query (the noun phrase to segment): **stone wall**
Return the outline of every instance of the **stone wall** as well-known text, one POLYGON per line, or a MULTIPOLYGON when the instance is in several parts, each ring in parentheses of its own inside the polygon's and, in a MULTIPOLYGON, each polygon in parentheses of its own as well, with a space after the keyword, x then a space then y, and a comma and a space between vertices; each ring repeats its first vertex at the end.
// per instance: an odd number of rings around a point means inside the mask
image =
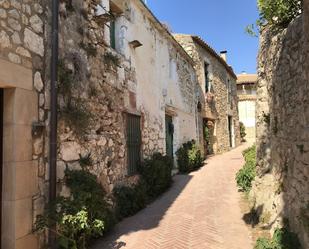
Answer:
POLYGON ((48 3, 41 0, 24 1, 16 0, 0 0, 0 87, 4 87, 4 161, 3 172, 5 180, 3 184, 4 192, 4 197, 2 201, 2 248, 39 248, 38 237, 32 234, 32 230, 36 215, 42 212, 48 195, 47 188, 47 152, 46 141, 47 129, 43 128, 48 125, 49 94, 45 82, 45 57, 46 47, 45 40, 48 36, 46 30, 48 3))
POLYGON ((201 110, 199 120, 199 139, 203 145, 204 137, 203 118, 214 121, 214 133, 211 139, 211 145, 213 148, 214 153, 221 153, 230 150, 230 146, 228 124, 228 116, 231 116, 233 121, 234 146, 240 145, 239 119, 238 116, 238 103, 236 81, 236 76, 232 74, 226 69, 221 60, 207 49, 205 49, 206 44, 200 45, 204 41, 197 43, 195 38, 189 35, 175 35, 175 37, 185 49, 195 62, 195 69, 197 76, 198 83, 199 83, 197 91, 199 94, 199 100, 201 104, 201 110), (206 62, 209 66, 209 71, 210 91, 206 94, 205 87, 205 76, 204 65, 206 62), (231 89, 230 94, 228 91, 228 82, 230 83, 231 89), (228 100, 228 95, 230 95, 230 103, 228 100))
MULTIPOLYGON (((143 158, 151 156, 155 152, 165 153, 165 116, 167 109, 172 110, 175 128, 174 153, 183 142, 196 138, 195 121, 195 106, 194 90, 196 81, 191 59, 167 31, 155 19, 140 1, 112 1, 124 14, 115 19, 116 37, 116 49, 110 47, 108 23, 99 21, 92 1, 81 1, 73 1, 71 6, 66 3, 62 3, 60 17, 60 74, 59 99, 59 153, 58 167, 59 189, 62 195, 68 195, 67 189, 63 182, 65 168, 79 168, 79 158, 91 155, 93 163, 91 170, 99 179, 106 191, 110 194, 115 185, 125 181, 128 176, 127 163, 126 124, 127 113, 141 116, 142 149, 141 154, 143 158), (73 111, 86 113, 86 120, 78 123, 67 114, 73 111), (142 43, 142 47, 134 48, 128 42, 132 40, 137 40, 142 43), (170 64, 171 60, 175 65, 171 71, 170 64)), ((102 5, 109 11, 110 6, 109 1, 102 1, 102 5)))
POLYGON ((264 221, 272 230, 281 225, 287 217, 291 228, 298 235, 306 249, 309 244, 309 232, 308 228, 309 220, 309 183, 308 179, 309 175, 308 167, 309 163, 309 114, 308 110, 309 92, 308 84, 309 80, 309 40, 306 36, 309 26, 307 21, 309 12, 305 11, 303 15, 292 22, 287 29, 276 33, 267 29, 262 32, 260 43, 257 100, 257 163, 258 175, 250 195, 255 206, 264 221))

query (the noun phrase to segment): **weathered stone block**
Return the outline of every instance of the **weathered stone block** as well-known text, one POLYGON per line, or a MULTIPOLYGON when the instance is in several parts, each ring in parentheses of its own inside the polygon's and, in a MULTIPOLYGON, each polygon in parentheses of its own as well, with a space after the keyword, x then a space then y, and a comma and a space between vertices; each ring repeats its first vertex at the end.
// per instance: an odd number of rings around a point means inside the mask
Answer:
POLYGON ((25 46, 33 52, 42 56, 44 55, 44 42, 42 37, 36 34, 30 30, 26 28, 24 32, 24 42, 25 46))

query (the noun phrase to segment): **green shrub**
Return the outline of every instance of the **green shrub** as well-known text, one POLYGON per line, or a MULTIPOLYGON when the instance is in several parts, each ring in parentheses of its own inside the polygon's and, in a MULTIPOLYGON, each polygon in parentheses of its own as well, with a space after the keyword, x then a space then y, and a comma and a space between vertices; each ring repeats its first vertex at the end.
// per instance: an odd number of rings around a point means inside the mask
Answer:
POLYGON ((204 132, 204 138, 207 143, 211 142, 210 141, 210 132, 208 127, 206 126, 205 125, 204 132))
POLYGON ((117 216, 119 219, 131 216, 133 215, 142 209, 146 207, 148 199, 147 192, 147 187, 144 181, 140 180, 136 185, 132 186, 118 186, 114 188, 113 193, 116 203, 116 212, 117 216))
POLYGON ((149 159, 145 160, 139 169, 140 174, 145 182, 147 190, 147 194, 150 198, 154 198, 158 196, 167 190, 170 186, 172 182, 172 175, 173 161, 168 156, 164 156, 160 153, 156 153, 149 159))
POLYGON ((237 184, 241 191, 248 192, 249 192, 252 186, 252 182, 254 179, 256 175, 256 147, 255 145, 243 151, 243 155, 245 159, 245 164, 242 169, 241 169, 237 172, 236 177, 237 184))
POLYGON ((246 129, 243 123, 242 122, 238 123, 240 124, 240 134, 242 141, 245 141, 245 138, 247 134, 246 133, 246 129))
POLYGON ((274 248, 272 246, 271 240, 266 238, 259 238, 256 242, 256 244, 254 248, 255 249, 270 249, 274 248))
POLYGON ((287 27, 290 22, 301 13, 302 9, 302 1, 300 0, 258 0, 258 5, 260 12, 260 22, 262 25, 267 23, 268 24, 274 27, 280 28, 284 28, 287 27))
POLYGON ((67 170, 65 180, 66 186, 70 188, 71 196, 67 198, 63 197, 58 197, 55 202, 50 204, 43 215, 37 217, 36 230, 39 231, 46 229, 51 229, 55 226, 57 231, 53 231, 58 235, 59 248, 63 249, 85 249, 92 239, 103 235, 103 231, 109 230, 115 222, 114 216, 107 202, 104 200, 105 194, 100 184, 97 183, 96 176, 84 169, 80 171, 72 170, 67 170))
POLYGON ((176 152, 178 165, 180 173, 188 173, 192 171, 196 170, 203 166, 203 163, 204 159, 201 151, 198 147, 198 146, 194 140, 188 142, 183 144, 181 148, 176 152))
POLYGON ((280 228, 282 229, 276 229, 272 239, 260 238, 256 241, 255 249, 301 249, 301 246, 298 239, 297 235, 289 231, 285 228, 280 228))

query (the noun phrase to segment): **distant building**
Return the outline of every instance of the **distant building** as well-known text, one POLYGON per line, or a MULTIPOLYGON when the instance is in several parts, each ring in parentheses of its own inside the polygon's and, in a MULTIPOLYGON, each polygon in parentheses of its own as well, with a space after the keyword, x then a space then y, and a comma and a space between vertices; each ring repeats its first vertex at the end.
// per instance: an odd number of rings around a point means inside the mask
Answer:
POLYGON ((184 48, 194 61, 199 87, 198 92, 199 108, 198 122, 199 126, 198 133, 200 144, 204 145, 205 150, 205 154, 213 154, 222 153, 231 149, 239 145, 240 141, 239 123, 237 103, 237 89, 236 82, 237 78, 232 69, 227 63, 227 52, 223 51, 220 56, 204 41, 200 37, 196 36, 179 34, 173 36, 184 48))
POLYGON ((248 142, 255 142, 256 133, 255 131, 256 117, 255 119, 256 101, 256 94, 257 74, 250 74, 244 73, 239 75, 238 74, 237 87, 237 92, 239 100, 238 104, 239 112, 239 120, 243 123, 246 128, 246 132, 247 134, 245 138, 248 142))

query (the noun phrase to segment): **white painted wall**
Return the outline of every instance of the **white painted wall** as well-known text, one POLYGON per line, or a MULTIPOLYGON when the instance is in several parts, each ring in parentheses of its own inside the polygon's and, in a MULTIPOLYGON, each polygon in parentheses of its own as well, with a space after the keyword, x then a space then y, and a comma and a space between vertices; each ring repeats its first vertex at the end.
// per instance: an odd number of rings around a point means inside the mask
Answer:
POLYGON ((245 126, 246 127, 255 127, 255 101, 239 101, 238 105, 239 109, 239 116, 240 122, 242 122, 245 126))
MULTIPOLYGON (((195 112, 195 104, 186 103, 184 100, 181 85, 178 66, 177 62, 184 57, 177 50, 170 37, 164 32, 157 29, 147 16, 148 14, 143 7, 141 7, 137 0, 123 1, 123 6, 130 11, 116 20, 116 48, 117 52, 123 55, 132 68, 136 68, 136 82, 131 83, 136 86, 131 88, 136 91, 137 110, 148 112, 150 119, 149 124, 157 120, 162 124, 161 136, 165 138, 165 112, 167 104, 175 110, 174 124, 175 128, 174 141, 174 151, 176 151, 182 143, 192 139, 197 139, 197 134, 195 112), (128 44, 133 40, 137 40, 144 45, 135 49, 128 44)), ((188 77, 193 80, 192 87, 194 92, 195 76, 195 72, 192 65, 187 62, 188 77)), ((195 99, 190 99, 193 103, 195 99)))

